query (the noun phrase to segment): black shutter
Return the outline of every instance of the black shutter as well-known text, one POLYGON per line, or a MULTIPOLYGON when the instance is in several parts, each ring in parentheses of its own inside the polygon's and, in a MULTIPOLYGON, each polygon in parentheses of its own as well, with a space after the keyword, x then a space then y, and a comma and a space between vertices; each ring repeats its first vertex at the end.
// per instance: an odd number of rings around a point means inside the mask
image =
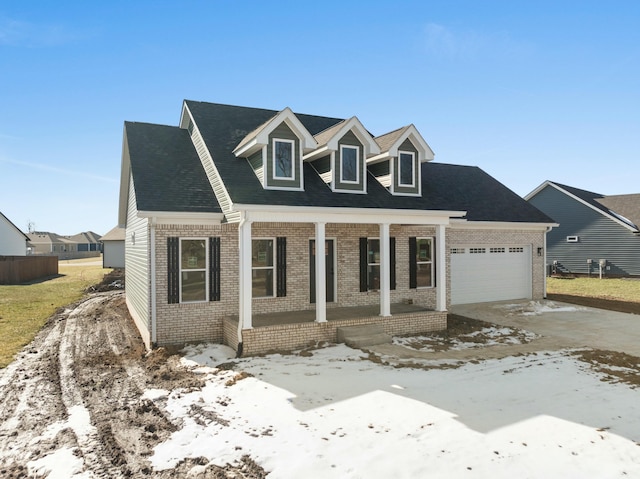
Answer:
POLYGON ((390 237, 390 290, 395 290, 396 288, 396 237, 390 237))
POLYGON ((409 288, 417 289, 417 265, 416 261, 417 251, 417 241, 416 237, 409 237, 409 288))
POLYGON ((209 301, 220 301, 220 246, 220 237, 211 237, 209 241, 209 301))
POLYGON ((179 238, 177 237, 167 237, 167 268, 168 272, 167 287, 168 303, 170 304, 179 303, 179 238))
POLYGON ((360 286, 360 292, 364 292, 368 291, 368 260, 367 262, 368 254, 368 241, 366 237, 361 237, 359 240, 359 246, 360 286))
POLYGON ((287 292, 286 289, 286 237, 277 237, 276 246, 277 251, 276 254, 276 293, 277 297, 285 297, 287 292))

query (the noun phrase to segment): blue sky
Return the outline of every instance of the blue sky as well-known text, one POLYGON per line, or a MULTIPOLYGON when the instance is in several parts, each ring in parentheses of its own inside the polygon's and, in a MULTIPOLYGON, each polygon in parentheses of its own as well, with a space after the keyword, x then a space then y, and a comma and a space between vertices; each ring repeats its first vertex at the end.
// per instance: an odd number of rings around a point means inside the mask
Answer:
POLYGON ((639 193, 637 162, 640 158, 640 1, 418 1, 316 2, 212 1, 4 2, 0 9, 0 211, 24 231, 31 220, 37 229, 69 234, 91 230, 103 235, 116 224, 124 120, 177 125, 182 99, 279 109, 289 106, 296 112, 347 118, 356 115, 375 136, 413 122, 435 152, 437 162, 478 166, 523 196, 547 179, 606 194, 639 193))

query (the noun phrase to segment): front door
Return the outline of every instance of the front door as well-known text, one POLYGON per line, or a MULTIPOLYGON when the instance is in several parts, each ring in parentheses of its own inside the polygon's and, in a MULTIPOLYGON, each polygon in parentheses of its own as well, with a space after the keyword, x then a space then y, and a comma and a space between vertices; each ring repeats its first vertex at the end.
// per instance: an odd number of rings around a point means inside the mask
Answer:
MULTIPOLYGON (((335 301, 335 279, 334 256, 334 239, 326 239, 325 243, 326 292, 326 301, 331 302, 335 301)), ((311 239, 309 244, 310 272, 310 302, 315 304, 315 296, 316 292, 315 283, 315 240, 311 239)))

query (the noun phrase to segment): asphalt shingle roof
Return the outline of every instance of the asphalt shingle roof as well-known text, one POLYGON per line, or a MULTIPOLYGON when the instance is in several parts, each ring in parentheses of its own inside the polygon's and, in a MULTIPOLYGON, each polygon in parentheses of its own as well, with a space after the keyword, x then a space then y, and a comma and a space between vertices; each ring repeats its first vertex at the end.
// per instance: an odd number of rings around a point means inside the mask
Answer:
MULTIPOLYGON (((488 221, 554 223, 551 219, 479 168, 427 162, 422 164, 422 197, 394 196, 371 175, 367 174, 367 194, 334 193, 309 163, 304 163, 304 191, 268 190, 263 188, 246 159, 234 157, 233 150, 251 132, 277 114, 275 110, 260 109, 191 101, 185 101, 211 154, 217 169, 233 203, 240 204, 421 210, 468 210, 467 220, 488 221)), ((176 127, 126 122, 126 130, 139 210, 186 211, 220 211, 207 178, 194 149, 187 131, 176 127)), ((325 131, 345 120, 304 114, 295 114, 312 136, 325 131)), ((406 126, 381 137, 394 138, 406 126)))
POLYGON ((191 212, 221 212, 221 210, 187 130, 176 127, 144 123, 124 122, 131 166, 131 172, 133 176, 138 210, 147 211, 191 212))

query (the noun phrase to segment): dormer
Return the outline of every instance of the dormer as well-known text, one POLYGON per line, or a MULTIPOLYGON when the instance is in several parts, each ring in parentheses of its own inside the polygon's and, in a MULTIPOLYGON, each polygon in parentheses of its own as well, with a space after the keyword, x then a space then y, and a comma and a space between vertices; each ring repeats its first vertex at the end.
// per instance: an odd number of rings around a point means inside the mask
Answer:
POLYGON ((317 148, 317 144, 313 137, 289 108, 285 108, 246 136, 233 151, 236 157, 247 158, 264 189, 303 190, 304 184, 302 160, 305 153, 317 148))
POLYGON ((303 160, 311 162, 322 178, 331 188, 333 192, 356 193, 367 193, 366 158, 380 153, 378 145, 356 116, 335 125, 313 136, 319 146, 315 150, 305 155, 303 160))
POLYGON ((383 186, 387 187, 392 194, 403 196, 421 196, 421 163, 434 159, 434 153, 413 124, 409 125, 375 138, 381 153, 368 159, 369 170, 383 186))

